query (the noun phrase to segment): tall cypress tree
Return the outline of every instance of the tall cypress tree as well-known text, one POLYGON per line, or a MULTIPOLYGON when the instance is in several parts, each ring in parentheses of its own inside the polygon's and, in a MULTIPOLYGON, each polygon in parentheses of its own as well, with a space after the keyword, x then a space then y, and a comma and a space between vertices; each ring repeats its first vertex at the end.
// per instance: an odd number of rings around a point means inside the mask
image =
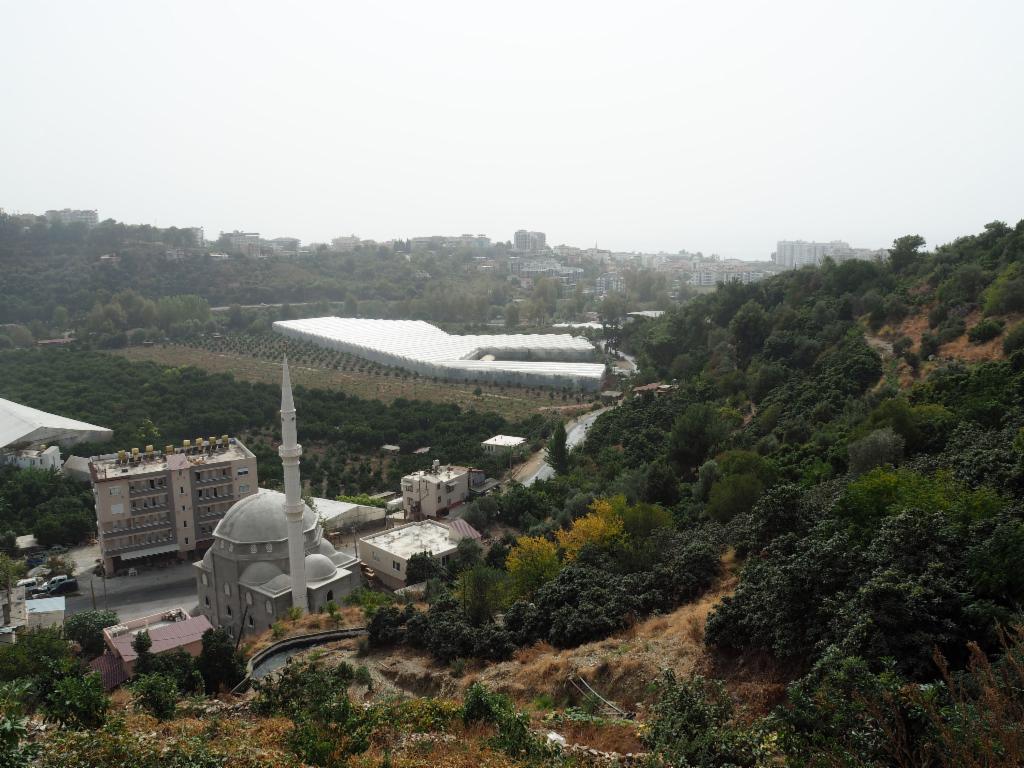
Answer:
POLYGON ((546 461, 554 470, 558 474, 565 474, 568 470, 569 461, 568 463, 567 437, 565 427, 560 421, 556 426, 548 445, 546 452, 546 461))

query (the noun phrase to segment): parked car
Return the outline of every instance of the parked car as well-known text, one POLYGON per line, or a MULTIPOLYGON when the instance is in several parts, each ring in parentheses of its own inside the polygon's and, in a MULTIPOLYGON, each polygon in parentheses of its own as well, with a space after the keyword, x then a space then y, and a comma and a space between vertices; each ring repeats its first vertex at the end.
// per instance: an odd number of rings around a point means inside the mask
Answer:
POLYGON ((18 581, 16 586, 21 587, 25 587, 27 592, 40 587, 44 584, 44 580, 37 576, 32 576, 34 577, 25 578, 18 581))
POLYGON ((44 586, 48 589, 51 589, 57 585, 71 578, 70 576, 63 574, 58 574, 49 579, 44 586))
POLYGON ((26 563, 29 568, 32 568, 41 565, 46 562, 47 558, 45 554, 34 554, 26 557, 26 563))
POLYGON ((50 596, 63 595, 78 592, 79 588, 77 579, 73 578, 66 578, 53 586, 49 586, 45 593, 50 596))

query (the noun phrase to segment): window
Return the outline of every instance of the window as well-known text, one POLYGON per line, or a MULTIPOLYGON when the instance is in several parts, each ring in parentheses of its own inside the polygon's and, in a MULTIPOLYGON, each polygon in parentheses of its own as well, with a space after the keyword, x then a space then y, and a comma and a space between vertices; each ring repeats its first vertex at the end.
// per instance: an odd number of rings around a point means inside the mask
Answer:
POLYGON ((226 582, 223 586, 223 591, 226 596, 230 596, 231 594, 230 582, 226 582))
POLYGON ((186 519, 184 522, 183 520, 183 528, 187 528, 188 522, 186 519))
MULTIPOLYGON (((208 586, 209 582, 208 576, 205 572, 202 575, 202 583, 204 586, 208 586)), ((208 602, 208 597, 207 599, 207 604, 208 602)))
POLYGON ((271 601, 267 600, 265 603, 265 610, 267 614, 272 615, 273 613, 273 606, 271 601))
POLYGON ((120 486, 114 486, 109 489, 109 496, 120 496, 122 490, 120 486))
POLYGON ((437 503, 440 504, 441 502, 441 497, 439 494, 437 497, 437 503))
POLYGON ((267 552, 272 552, 273 550, 273 545, 272 543, 268 543, 264 546, 267 552))
POLYGON ((249 468, 247 467, 243 467, 238 469, 237 474, 239 476, 245 476, 249 474, 249 468))
POLYGON ((326 595, 326 599, 328 603, 334 600, 333 590, 329 590, 326 595))
POLYGON ((248 624, 250 628, 254 628, 254 620, 251 614, 248 618, 248 624))
POLYGON ((239 493, 241 494, 248 493, 249 489, 249 485, 247 484, 240 484, 239 487, 239 493))
POLYGON ((232 608, 229 604, 226 608, 226 613, 230 618, 233 614, 232 608))
POLYGON ((255 544, 251 544, 250 547, 250 553, 254 553, 253 554, 257 552, 257 545, 255 544))
POLYGON ((450 557, 449 555, 446 555, 442 556, 441 561, 442 565, 447 565, 449 561, 450 557))
POLYGON ((252 604, 253 606, 253 599, 252 594, 251 592, 247 592, 245 596, 246 604, 251 606, 252 604))
POLYGON ((372 551, 372 557, 374 561, 379 560, 378 554, 375 550, 373 553, 372 551))
POLYGON ((398 561, 393 560, 392 566, 395 571, 401 572, 401 563, 398 561))
POLYGON ((184 490, 183 486, 180 486, 179 490, 180 494, 184 495, 184 490))
POLYGON ((206 596, 205 595, 204 600, 206 607, 209 607, 210 605, 210 601, 208 596, 206 596))
POLYGON ((187 536, 185 539, 185 545, 188 545, 189 543, 189 539, 187 536))

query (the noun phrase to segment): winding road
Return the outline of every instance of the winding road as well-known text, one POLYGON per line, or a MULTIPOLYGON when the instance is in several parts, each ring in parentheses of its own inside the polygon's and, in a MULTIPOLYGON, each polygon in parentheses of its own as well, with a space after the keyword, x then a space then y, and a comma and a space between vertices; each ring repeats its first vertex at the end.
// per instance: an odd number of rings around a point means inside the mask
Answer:
MULTIPOLYGON (((566 446, 570 450, 579 445, 585 440, 587 432, 598 416, 609 410, 608 407, 587 414, 569 425, 567 432, 566 446)), ((531 474, 521 480, 523 485, 529 486, 538 480, 549 480, 554 476, 555 472, 545 461, 531 474)))

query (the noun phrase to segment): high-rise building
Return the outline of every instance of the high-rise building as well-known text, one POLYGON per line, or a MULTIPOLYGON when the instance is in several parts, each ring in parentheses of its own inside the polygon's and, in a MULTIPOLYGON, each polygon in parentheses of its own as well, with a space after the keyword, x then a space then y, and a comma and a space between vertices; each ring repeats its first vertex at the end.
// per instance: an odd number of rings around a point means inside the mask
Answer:
POLYGON ((64 224, 83 223, 90 227, 98 225, 98 213, 96 209, 88 210, 82 210, 65 208, 60 210, 46 210, 45 217, 51 222, 57 222, 64 224))
POLYGON ((523 230, 519 230, 514 233, 513 244, 513 250, 525 252, 531 252, 542 251, 546 249, 546 233, 523 230))
POLYGON ((787 269, 794 269, 806 266, 819 266, 827 257, 838 263, 851 260, 882 260, 888 257, 888 251, 884 249, 853 248, 846 241, 814 242, 799 241, 778 241, 776 251, 772 255, 772 260, 777 266, 787 269))
POLYGON ((228 238, 230 251, 248 257, 257 258, 261 256, 260 237, 259 233, 250 233, 237 231, 229 233, 221 233, 228 238))
POLYGON ((169 445, 159 452, 151 446, 92 458, 89 464, 95 502, 99 543, 105 569, 109 574, 128 567, 136 560, 173 553, 182 558, 200 553, 212 544, 214 528, 232 504, 257 491, 257 464, 255 456, 239 440, 225 436, 188 440, 178 447, 169 445))

